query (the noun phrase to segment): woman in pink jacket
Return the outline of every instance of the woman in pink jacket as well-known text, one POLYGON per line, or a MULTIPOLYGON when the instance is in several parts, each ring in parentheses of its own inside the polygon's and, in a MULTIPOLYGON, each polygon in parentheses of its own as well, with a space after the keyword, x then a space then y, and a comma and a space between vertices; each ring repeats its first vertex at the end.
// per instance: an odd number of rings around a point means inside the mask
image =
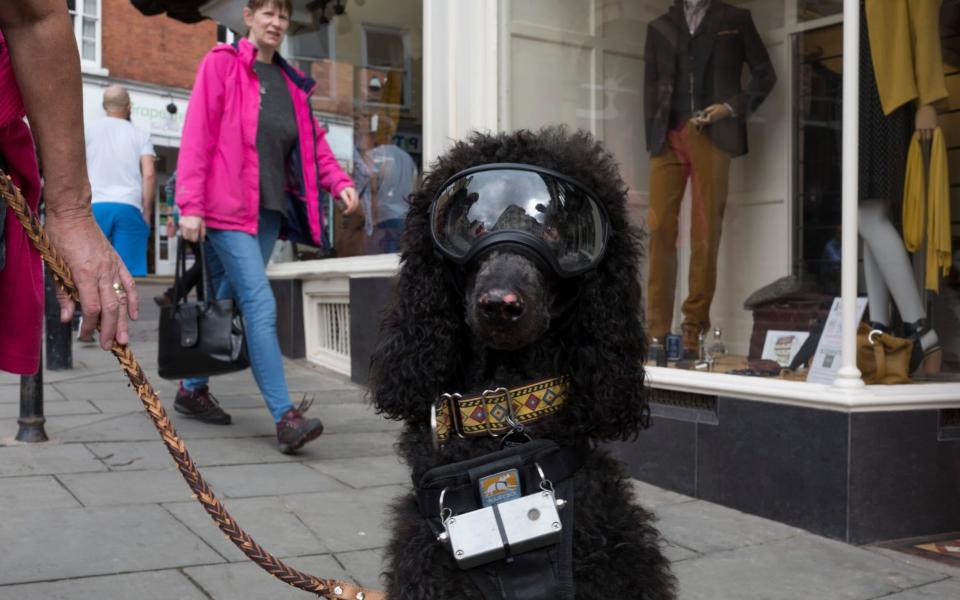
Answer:
MULTIPOLYGON (((187 241, 206 240, 207 260, 218 298, 234 297, 244 317, 247 345, 254 377, 276 424, 280 452, 289 453, 323 433, 320 419, 308 419, 290 402, 276 330, 276 305, 265 267, 282 226, 293 235, 322 244, 323 223, 320 208, 320 188, 326 189, 343 204, 346 214, 355 210, 359 202, 352 181, 340 167, 312 113, 309 98, 316 84, 282 59, 277 51, 288 27, 292 8, 290 0, 249 0, 243 14, 249 35, 234 45, 218 45, 204 59, 199 68, 187 112, 177 169, 176 202, 180 210, 180 231, 187 241)), ((183 380, 174 407, 179 413, 213 424, 229 424, 231 420, 209 392, 206 377, 183 380)))

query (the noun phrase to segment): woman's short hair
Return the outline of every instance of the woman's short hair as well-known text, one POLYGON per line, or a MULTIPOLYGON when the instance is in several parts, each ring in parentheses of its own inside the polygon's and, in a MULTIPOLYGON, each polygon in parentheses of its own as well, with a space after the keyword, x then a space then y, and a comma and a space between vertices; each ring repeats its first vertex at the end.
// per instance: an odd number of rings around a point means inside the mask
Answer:
POLYGON ((288 16, 292 15, 293 9, 293 4, 292 0, 248 0, 246 6, 251 12, 255 12, 260 9, 266 6, 271 5, 275 6, 286 12, 288 16))

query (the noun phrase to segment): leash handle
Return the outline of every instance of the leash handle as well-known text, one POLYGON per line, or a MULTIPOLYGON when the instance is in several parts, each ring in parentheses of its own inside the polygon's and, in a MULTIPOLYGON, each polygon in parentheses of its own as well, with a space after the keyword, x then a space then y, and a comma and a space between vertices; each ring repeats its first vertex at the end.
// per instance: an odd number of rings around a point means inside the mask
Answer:
MULTIPOLYGON (((184 442, 175 431, 157 394, 128 345, 115 342, 111 350, 143 404, 174 461, 193 494, 221 530, 250 560, 275 577, 292 586, 330 600, 385 600, 383 592, 368 590, 354 584, 332 579, 325 579, 304 573, 287 565, 257 544, 239 525, 216 497, 190 457, 184 442)), ((68 266, 50 242, 39 220, 27 205, 20 191, 5 172, 0 168, 0 193, 25 230, 29 238, 41 255, 58 286, 76 303, 80 300, 68 266)))

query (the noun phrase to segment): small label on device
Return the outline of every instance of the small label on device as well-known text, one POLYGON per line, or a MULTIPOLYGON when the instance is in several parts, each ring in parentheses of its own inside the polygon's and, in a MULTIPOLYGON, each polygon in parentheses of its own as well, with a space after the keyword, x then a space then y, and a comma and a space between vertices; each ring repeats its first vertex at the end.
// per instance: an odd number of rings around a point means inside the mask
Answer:
POLYGON ((512 469, 486 476, 479 479, 479 491, 483 507, 487 507, 517 498, 521 497, 521 488, 520 484, 519 473, 517 469, 512 469))

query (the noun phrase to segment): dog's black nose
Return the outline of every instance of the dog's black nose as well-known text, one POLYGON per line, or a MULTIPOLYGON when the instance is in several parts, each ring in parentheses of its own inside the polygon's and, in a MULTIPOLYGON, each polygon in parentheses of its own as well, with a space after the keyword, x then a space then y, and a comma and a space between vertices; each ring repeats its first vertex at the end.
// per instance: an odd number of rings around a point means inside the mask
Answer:
POLYGON ((504 289, 491 289, 482 293, 478 299, 478 305, 484 317, 493 320, 509 321, 518 319, 523 315, 525 308, 522 298, 515 291, 504 289))

